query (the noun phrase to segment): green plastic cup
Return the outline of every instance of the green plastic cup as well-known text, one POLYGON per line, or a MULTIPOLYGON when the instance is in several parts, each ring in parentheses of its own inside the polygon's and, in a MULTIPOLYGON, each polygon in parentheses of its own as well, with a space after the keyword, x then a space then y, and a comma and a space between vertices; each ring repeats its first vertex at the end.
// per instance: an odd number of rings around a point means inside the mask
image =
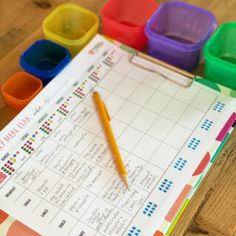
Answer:
POLYGON ((216 31, 206 44, 203 52, 205 59, 205 66, 204 77, 209 80, 213 81, 217 83, 230 88, 236 90, 236 22, 229 22, 221 25, 216 31))

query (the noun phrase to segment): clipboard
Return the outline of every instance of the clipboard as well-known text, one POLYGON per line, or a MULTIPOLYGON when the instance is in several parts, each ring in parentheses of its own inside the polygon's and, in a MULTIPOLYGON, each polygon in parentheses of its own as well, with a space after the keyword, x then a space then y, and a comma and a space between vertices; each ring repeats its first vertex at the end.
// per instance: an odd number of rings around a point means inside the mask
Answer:
MULTIPOLYGON (((134 64, 134 65, 154 73, 156 73, 161 76, 165 79, 174 83, 186 89, 190 87, 194 81, 201 83, 206 86, 212 89, 233 97, 236 98, 234 90, 215 83, 197 75, 192 74, 186 71, 143 53, 136 50, 113 39, 108 39, 117 45, 131 54, 130 59, 130 63, 134 64), (173 74, 176 77, 173 80, 173 74)), ((179 196, 176 200, 172 208, 167 215, 165 220, 160 227, 160 230, 157 230, 153 236, 160 236, 169 235, 178 221, 197 189, 200 184, 207 173, 211 166, 214 162, 217 156, 210 153, 214 150, 212 150, 206 154, 196 170, 193 174, 192 178, 189 182, 185 187, 179 196), (211 154, 213 157, 211 160, 211 154), (172 215, 175 214, 175 217, 172 215)), ((224 144, 228 139, 232 131, 235 127, 236 123, 236 113, 234 112, 229 119, 225 125, 221 132, 215 140, 220 141, 224 144)), ((219 153, 223 146, 223 145, 217 149, 216 153, 219 153)), ((147 233, 153 233, 153 230, 151 230, 147 233)), ((155 223, 154 223, 152 228, 155 227, 155 223)))
MULTIPOLYGON (((183 207, 185 207, 191 195, 197 188, 197 183, 205 174, 214 160, 214 154, 219 151, 231 132, 236 119, 235 106, 235 100, 226 97, 222 95, 224 100, 213 100, 208 105, 205 112, 210 118, 200 118, 196 122, 194 130, 190 132, 191 127, 190 123, 184 128, 170 120, 172 113, 170 113, 174 103, 168 107, 168 103, 175 95, 174 90, 169 91, 165 81, 169 81, 173 75, 179 74, 179 79, 175 83, 179 90, 176 94, 177 98, 181 99, 181 93, 196 86, 196 89, 200 92, 207 93, 212 98, 218 96, 220 89, 230 96, 231 90, 215 85, 204 80, 185 73, 174 68, 170 71, 159 62, 157 64, 143 59, 143 55, 134 56, 120 51, 113 45, 107 42, 98 35, 91 42, 72 62, 60 75, 41 92, 37 98, 32 101, 19 116, 17 116, 3 132, 0 137, 0 149, 3 154, 1 157, 1 164, 4 163, 6 171, 1 168, 0 176, 1 182, 5 184, 13 175, 17 184, 14 189, 9 183, 9 188, 5 187, 1 187, 0 194, 2 193, 4 197, 4 203, 0 206, 11 215, 15 217, 21 217, 22 223, 28 225, 38 232, 49 234, 53 232, 43 232, 44 224, 43 217, 53 210, 46 207, 42 211, 40 203, 45 201, 45 199, 41 199, 36 207, 34 212, 40 212, 38 221, 24 210, 22 215, 22 209, 26 209, 31 206, 28 200, 28 187, 24 189, 25 195, 16 198, 25 203, 19 207, 17 200, 14 204, 9 200, 18 187, 20 192, 24 182, 31 178, 24 178, 23 170, 31 172, 27 169, 33 165, 25 164, 25 170, 23 164, 32 161, 36 166, 36 172, 29 176, 34 177, 41 176, 40 168, 37 170, 38 162, 33 158, 39 158, 44 149, 38 149, 42 142, 47 142, 47 137, 54 135, 48 147, 51 147, 56 139, 58 143, 65 141, 74 130, 78 130, 76 124, 60 127, 64 123, 69 124, 66 119, 75 119, 81 121, 81 116, 78 116, 74 108, 81 109, 78 105, 79 103, 83 108, 79 114, 87 115, 92 109, 88 94, 94 87, 99 85, 103 89, 103 93, 105 97, 105 89, 112 85, 115 90, 110 91, 111 97, 117 106, 122 100, 123 102, 117 116, 112 111, 112 117, 123 122, 116 123, 121 130, 125 122, 127 122, 127 132, 123 137, 131 136, 130 146, 125 146, 129 143, 120 138, 120 145, 124 150, 124 154, 128 152, 133 154, 127 157, 126 164, 131 167, 130 171, 133 177, 134 189, 131 188, 132 193, 123 193, 126 197, 122 203, 118 202, 121 209, 116 209, 113 216, 120 217, 126 225, 123 229, 120 224, 120 234, 129 235, 146 235, 150 234, 161 235, 168 233, 176 222, 180 214, 183 207), (139 106, 141 111, 145 106, 146 99, 141 99, 139 104, 135 99, 137 96, 131 98, 131 92, 127 102, 123 96, 127 96, 128 92, 124 89, 133 89, 133 93, 137 91, 139 86, 147 89, 148 93, 157 94, 158 98, 163 98, 168 108, 165 112, 160 115, 160 111, 156 110, 159 105, 153 104, 151 94, 149 97, 147 108, 151 110, 146 111, 149 115, 152 110, 152 116, 156 119, 144 133, 148 132, 148 136, 143 135, 133 146, 133 142, 142 131, 134 129, 128 125, 130 118, 123 115, 127 113, 127 104, 132 106, 133 112, 137 111, 139 106), (196 156, 200 158, 196 163, 189 164, 192 160, 182 156, 172 154, 176 150, 182 150, 182 146, 171 136, 180 129, 185 132, 186 137, 182 138, 183 146, 187 152, 192 153, 197 152, 196 156), (131 62, 132 73, 128 72, 128 76, 132 77, 127 87, 128 80, 124 79, 126 75, 119 75, 119 70, 116 66, 124 59, 131 62), (146 74, 154 73, 161 77, 164 86, 160 86, 161 90, 146 86, 148 82, 146 74), (142 158, 135 157, 144 155, 142 145, 138 145, 140 141, 147 144, 152 142, 153 155, 152 152, 144 168, 142 158), (158 164, 157 159, 164 150, 168 150, 172 159, 167 163, 160 163, 164 166, 154 167, 158 164), (153 136, 157 135, 153 130, 156 128, 160 129, 161 122, 171 126, 175 132, 166 133, 166 129, 158 133, 157 140, 153 136), (137 65, 145 75, 142 75, 144 79, 140 85, 136 80, 136 74, 132 74, 137 65), (147 182, 146 173, 156 173, 158 170, 160 177, 153 177, 156 182, 147 182), (210 143, 206 143, 202 146, 202 140, 194 132, 198 132, 197 134, 210 137, 210 143), (132 197, 138 191, 139 201, 133 201, 134 205, 137 209, 127 205, 131 201, 132 197), (193 78, 203 84, 208 84, 216 89, 215 91, 207 89, 202 85, 193 83, 193 78), (107 84, 109 76, 114 67, 114 71, 110 79, 117 75, 115 84, 107 84), (217 123, 214 130, 210 128, 215 126, 211 123, 212 115, 217 116, 217 123), (7 161, 17 162, 17 158, 21 160, 20 167, 15 167, 15 163, 11 164, 7 161), (20 147, 20 153, 14 153, 12 157, 9 147, 11 152, 20 147), (174 173, 180 182, 176 182, 171 177, 174 173), (131 160, 136 159, 140 164, 136 166, 131 160), (144 62, 148 70, 144 71, 140 66, 144 66, 144 62), (130 211, 127 213, 124 206, 130 207, 130 211), (169 201, 162 204, 155 200, 169 201), (161 65, 163 67, 161 73, 157 70, 161 65), (184 90, 180 89, 178 84, 184 85, 184 90), (129 217, 129 213, 132 213, 132 220, 128 221, 129 217), (149 194, 146 198, 142 197, 147 191, 149 194), (69 132, 60 136, 61 131, 69 132), (78 70, 78 61, 80 66, 83 70, 78 70), (185 76, 183 83, 180 79, 185 76), (116 97, 118 99, 114 101, 114 93, 116 97), (21 172, 16 169, 22 167, 21 172), (185 181, 186 174, 189 181, 185 181), (165 115, 168 119, 162 119, 165 115), (157 214, 163 214, 161 218, 157 214), (34 125, 29 129, 30 124, 34 125), (162 170, 166 167, 166 172, 162 170), (16 176, 15 172, 18 173, 18 177, 16 176), (166 145, 167 140, 170 142, 166 145), (132 86, 136 86, 134 90, 132 86), (137 202, 141 202, 139 206, 137 202), (160 223, 157 219, 161 219, 160 223), (129 101, 134 101, 133 104, 129 101)), ((122 188, 117 181, 115 176, 109 178, 108 188, 104 190, 100 187, 104 194, 105 201, 97 198, 97 202, 88 206, 87 212, 81 213, 82 221, 75 222, 72 229, 68 229, 67 235, 78 232, 79 228, 84 227, 84 234, 92 235, 93 232, 105 234, 106 230, 113 230, 108 227, 115 227, 115 224, 122 221, 114 221, 111 214, 103 221, 104 225, 100 225, 96 220, 101 212, 108 212, 109 207, 116 199, 112 201, 105 197, 112 193, 109 189, 115 186, 122 192, 122 188), (98 201, 100 206, 107 205, 104 211, 103 210, 94 208, 98 201), (93 229, 94 222, 100 226, 93 229), (87 224, 82 223, 88 219, 87 224), (89 209, 93 209, 92 213, 89 209), (96 217, 92 218, 94 214, 96 217)), ((67 219, 55 218, 50 221, 54 224, 55 232, 63 233, 61 230, 67 230, 69 215, 67 219)), ((86 120, 80 130, 85 127, 94 131, 98 126, 94 126, 94 117, 90 112, 93 123, 86 120)), ((59 191, 58 187, 53 194, 51 198, 47 198, 47 202, 55 206, 60 203, 60 198, 56 201, 55 194, 59 191)), ((90 189, 96 178, 93 178, 88 185, 83 186, 83 191, 97 191, 97 189, 90 189)), ((37 193, 34 200, 32 197, 31 201, 38 201, 38 189, 33 188, 38 185, 33 183, 31 193, 37 193)), ((103 159, 100 167, 108 166, 110 172, 113 166, 103 159)), ((44 155, 41 161, 47 164, 47 159, 54 155, 52 151, 51 155, 44 155)), ((64 161, 61 159, 53 166, 57 170, 61 164, 64 161)), ((104 146, 104 141, 100 140, 102 134, 96 134, 95 140, 99 140, 104 146)), ((199 106, 199 99, 203 97, 195 95, 198 97, 192 105, 199 106)), ((172 101, 179 103, 183 110, 183 114, 190 114, 184 112, 185 105, 179 101, 172 101)), ((73 205, 62 210, 66 211, 73 209, 73 205)), ((186 116, 183 116, 181 123, 183 125, 186 120, 186 116)), ((86 136, 83 132, 79 140, 83 140, 86 136)), ((77 212, 70 212, 72 218, 76 216, 77 212)), ((6 220, 6 224, 13 220, 10 216, 6 220)), ((47 166, 51 171, 52 166, 51 161, 47 166)), ((86 158, 94 158, 86 152, 86 158)), ((51 190, 45 189, 46 193, 51 195, 51 190)), ((80 172, 71 170, 70 174, 80 172)), ((97 172, 97 176, 102 176, 101 172, 97 172)), ((76 138, 73 142, 75 145, 78 141, 76 138)), ((95 144, 90 147, 94 151, 95 144)), ((70 164, 75 168, 74 162, 70 164)), ((48 178, 48 181, 53 180, 53 178, 48 178)), ((110 176, 109 172, 103 171, 110 176)), ((97 156, 99 162, 101 157, 97 156)), ((123 50, 124 46, 119 45, 123 50)), ((137 128, 136 123, 132 124, 137 128)), ((115 108, 111 106, 109 110, 115 108)), ((73 147, 69 144, 65 146, 73 147)), ((66 168, 62 170, 66 173, 66 168)), ((70 191, 66 193, 70 196, 70 191)), ((179 114, 181 120, 182 115, 179 114)), ((34 231, 31 235, 35 235, 34 231)))

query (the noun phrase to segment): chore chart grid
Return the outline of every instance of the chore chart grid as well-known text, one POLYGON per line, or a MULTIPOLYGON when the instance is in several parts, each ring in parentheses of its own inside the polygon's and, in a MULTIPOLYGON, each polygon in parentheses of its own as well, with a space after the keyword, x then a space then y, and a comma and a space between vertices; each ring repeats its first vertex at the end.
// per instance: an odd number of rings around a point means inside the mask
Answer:
MULTIPOLYGON (((80 68, 80 62, 87 59, 80 56, 76 57, 63 76, 66 83, 56 91, 51 101, 46 102, 41 112, 37 114, 40 119, 24 118, 25 126, 29 127, 25 134, 1 156, 0 183, 0 195, 4 202, 1 206, 14 213, 9 203, 14 202, 15 213, 24 210, 24 214, 33 219, 28 225, 45 236, 48 232, 49 228, 62 235, 80 236, 105 235, 124 235, 133 236, 144 235, 149 225, 155 221, 157 226, 161 224, 165 216, 210 147, 220 130, 231 114, 232 100, 222 96, 216 92, 196 83, 189 88, 183 88, 153 73, 140 68, 130 63, 127 53, 98 36, 86 47, 82 55, 94 55, 99 52, 99 56, 95 62, 87 60, 84 68, 80 68), (130 191, 128 191, 120 179, 114 166, 113 159, 102 130, 98 115, 95 109, 91 95, 94 90, 99 91, 106 105, 111 117, 111 124, 127 169, 130 191), (83 72, 78 78, 75 73, 77 69, 83 72), (41 228, 44 223, 45 227, 41 228)), ((26 217, 16 213, 17 218, 27 224, 26 217)), ((50 86, 57 83, 56 77, 50 86)))

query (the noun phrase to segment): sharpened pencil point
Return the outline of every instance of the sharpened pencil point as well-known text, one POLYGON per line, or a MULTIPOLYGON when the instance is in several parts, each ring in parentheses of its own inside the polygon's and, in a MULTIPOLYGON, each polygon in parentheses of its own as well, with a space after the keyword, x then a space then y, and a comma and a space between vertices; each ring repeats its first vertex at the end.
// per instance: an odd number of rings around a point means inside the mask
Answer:
POLYGON ((121 176, 122 179, 127 189, 130 191, 130 188, 129 188, 127 176, 121 176))

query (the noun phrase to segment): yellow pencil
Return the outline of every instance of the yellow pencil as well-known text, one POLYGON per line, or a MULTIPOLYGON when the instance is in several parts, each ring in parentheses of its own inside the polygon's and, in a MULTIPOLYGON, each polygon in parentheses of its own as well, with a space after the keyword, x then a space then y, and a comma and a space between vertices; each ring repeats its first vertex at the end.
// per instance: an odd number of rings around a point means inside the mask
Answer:
POLYGON ((111 127, 110 124, 110 117, 105 105, 101 98, 99 93, 98 92, 94 92, 93 95, 94 100, 97 110, 99 114, 100 119, 102 123, 105 134, 114 158, 115 163, 120 176, 123 181, 128 189, 129 189, 127 176, 127 172, 120 153, 111 127))

